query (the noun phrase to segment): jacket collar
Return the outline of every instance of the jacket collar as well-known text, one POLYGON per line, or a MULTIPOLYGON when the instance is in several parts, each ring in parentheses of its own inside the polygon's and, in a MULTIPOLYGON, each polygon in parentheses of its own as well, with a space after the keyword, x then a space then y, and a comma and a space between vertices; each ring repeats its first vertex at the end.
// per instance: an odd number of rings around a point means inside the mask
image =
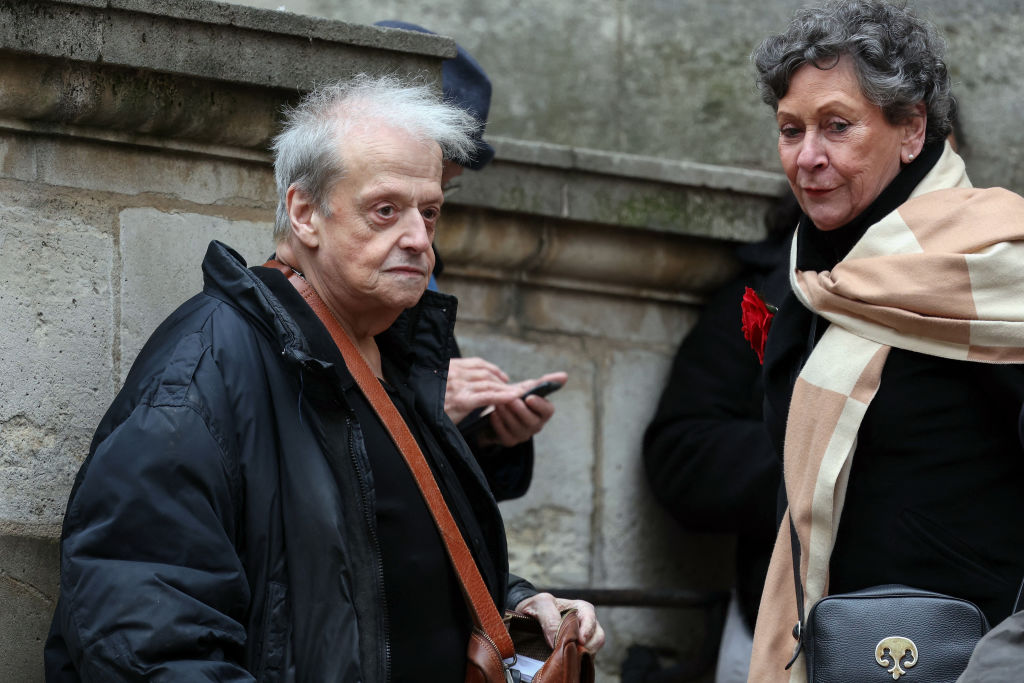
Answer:
MULTIPOLYGON (((280 344, 283 356, 295 361, 329 367, 340 361, 340 356, 329 335, 310 308, 279 271, 259 266, 248 268, 244 259, 234 250, 218 241, 211 241, 203 262, 204 292, 230 304, 244 313, 259 330, 280 344)), ((404 373, 413 363, 446 370, 454 348, 453 332, 457 306, 456 297, 428 290, 417 305, 403 312, 392 326, 376 337, 382 352, 404 373)))

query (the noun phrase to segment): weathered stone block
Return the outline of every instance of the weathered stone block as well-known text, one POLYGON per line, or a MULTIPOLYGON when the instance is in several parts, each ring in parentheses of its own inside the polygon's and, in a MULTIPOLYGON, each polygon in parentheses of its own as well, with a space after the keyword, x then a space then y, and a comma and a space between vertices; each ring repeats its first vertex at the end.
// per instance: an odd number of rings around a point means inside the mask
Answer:
POLYGON ((490 336, 458 337, 464 356, 480 356, 498 365, 515 381, 562 370, 569 374, 569 382, 551 397, 557 412, 534 439, 535 468, 529 491, 521 498, 501 503, 508 537, 511 569, 539 585, 551 586, 588 585, 590 577, 592 533, 591 520, 595 504, 590 474, 594 465, 594 443, 584 435, 593 433, 593 367, 586 359, 557 341, 531 343, 490 336))
POLYGON ((720 586, 731 570, 727 559, 716 557, 715 550, 729 545, 728 540, 683 534, 673 520, 659 508, 650 494, 642 461, 642 439, 644 430, 655 410, 661 389, 670 366, 671 357, 637 350, 614 352, 600 395, 606 416, 615 416, 600 425, 602 448, 601 474, 603 511, 602 537, 604 541, 600 562, 604 581, 616 586, 628 581, 647 586, 720 586))
POLYGON ((22 683, 43 682, 43 649, 53 610, 56 604, 58 583, 58 545, 56 539, 27 536, 10 529, 2 529, 0 533, 0 604, 4 605, 0 613, 0 640, 3 644, 4 656, 0 658, 0 680, 22 683))
POLYGON ((277 204, 271 169, 266 164, 240 161, 233 163, 222 158, 197 157, 167 150, 158 153, 146 148, 73 139, 23 138, 10 141, 9 155, 33 159, 32 165, 22 164, 20 168, 35 170, 35 177, 14 176, 19 178, 54 185, 137 196, 151 193, 155 202, 167 197, 200 204, 253 206, 266 209, 270 213, 277 204), (75 163, 65 163, 68 158, 75 158, 75 163))
POLYGON ((696 321, 697 310, 654 301, 639 301, 593 294, 546 289, 530 290, 522 292, 521 324, 528 329, 537 329, 642 344, 675 345, 696 321))
POLYGON ((86 454, 91 433, 112 396, 113 334, 112 304, 113 240, 103 222, 110 220, 87 199, 40 193, 16 182, 0 184, 0 318, 6 322, 0 329, 0 346, 11 351, 0 356, 0 492, 0 520, 45 524, 59 522, 75 471, 86 454))
POLYGON ((483 280, 445 273, 438 285, 441 291, 455 295, 458 299, 458 320, 456 330, 457 335, 471 323, 479 323, 500 324, 510 318, 515 313, 515 293, 513 285, 493 280, 483 280))
MULTIPOLYGON (((642 435, 655 409, 671 360, 669 356, 639 351, 614 352, 599 394, 606 420, 599 426, 601 449, 599 497, 601 501, 599 555, 594 559, 600 571, 596 584, 614 588, 679 588, 728 589, 731 575, 731 538, 683 533, 671 518, 658 507, 649 492, 642 459, 642 435)), ((628 644, 637 643, 665 648, 688 660, 698 656, 704 633, 705 612, 698 608, 634 608, 610 610, 604 624, 612 636, 607 657, 621 662, 628 644)))
POLYGON ((143 208, 123 210, 119 216, 121 233, 120 252, 122 263, 121 302, 121 363, 122 381, 142 346, 156 327, 183 302, 202 289, 201 263, 211 240, 220 240, 240 253, 250 265, 262 263, 273 251, 272 224, 230 220, 199 214, 174 214, 143 208))
POLYGON ((452 199, 452 204, 446 203, 444 215, 437 232, 436 242, 446 262, 479 270, 498 268, 508 269, 529 268, 535 261, 542 248, 545 229, 544 221, 535 216, 528 216, 487 212, 457 204, 458 199, 452 199))

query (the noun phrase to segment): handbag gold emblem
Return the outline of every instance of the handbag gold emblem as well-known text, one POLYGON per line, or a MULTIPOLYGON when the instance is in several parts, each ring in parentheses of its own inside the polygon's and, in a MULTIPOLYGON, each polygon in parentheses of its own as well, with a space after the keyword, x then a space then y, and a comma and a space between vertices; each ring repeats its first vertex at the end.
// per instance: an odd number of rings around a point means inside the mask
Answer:
POLYGON ((902 667, 911 668, 917 664, 919 658, 917 646, 908 638, 897 636, 892 636, 882 639, 876 646, 875 657, 876 661, 880 666, 887 667, 892 666, 886 670, 891 673, 894 680, 898 680, 907 671, 902 667), (903 661, 903 667, 900 666, 903 661))

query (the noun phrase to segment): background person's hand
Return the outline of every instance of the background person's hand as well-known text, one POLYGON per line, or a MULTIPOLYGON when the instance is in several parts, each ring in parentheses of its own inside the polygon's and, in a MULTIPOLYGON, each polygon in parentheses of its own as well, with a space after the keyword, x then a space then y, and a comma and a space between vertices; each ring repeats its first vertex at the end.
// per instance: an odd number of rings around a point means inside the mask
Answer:
POLYGON ((445 400, 445 412, 456 425, 475 409, 515 400, 523 392, 518 392, 515 385, 510 385, 508 376, 496 365, 479 357, 451 359, 447 376, 445 400))
POLYGON ((549 593, 539 593, 520 602, 516 607, 516 611, 532 616, 538 620, 542 627, 549 645, 554 648, 554 642, 561 620, 561 613, 575 607, 578 612, 581 638, 589 652, 596 653, 605 643, 605 634, 597 619, 595 607, 587 601, 556 598, 549 593))
POLYGON ((540 431, 555 412, 555 405, 547 399, 539 396, 530 396, 524 401, 518 398, 528 390, 545 381, 553 381, 563 385, 567 380, 567 373, 563 372, 547 373, 539 378, 526 380, 510 385, 516 388, 516 399, 503 403, 497 403, 494 411, 489 418, 496 442, 505 447, 514 446, 531 438, 540 431))

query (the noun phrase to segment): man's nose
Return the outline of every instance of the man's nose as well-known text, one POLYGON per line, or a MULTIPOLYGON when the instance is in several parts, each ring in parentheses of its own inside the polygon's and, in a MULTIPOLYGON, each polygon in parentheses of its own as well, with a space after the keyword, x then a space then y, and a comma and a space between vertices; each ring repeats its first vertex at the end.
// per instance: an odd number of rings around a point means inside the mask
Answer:
POLYGON ((418 253, 431 249, 431 233, 423 216, 418 210, 410 209, 403 225, 403 232, 401 240, 399 244, 402 248, 414 251, 418 253))

